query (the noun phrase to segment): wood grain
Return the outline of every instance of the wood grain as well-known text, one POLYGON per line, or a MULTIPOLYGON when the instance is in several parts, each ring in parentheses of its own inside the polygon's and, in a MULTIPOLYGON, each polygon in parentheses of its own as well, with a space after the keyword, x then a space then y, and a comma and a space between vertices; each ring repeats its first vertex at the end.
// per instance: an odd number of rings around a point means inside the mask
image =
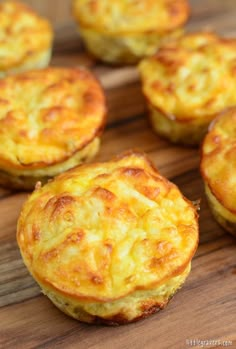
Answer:
MULTIPOLYGON (((51 348, 107 349, 114 348, 181 349, 191 347, 186 344, 187 339, 208 339, 233 341, 231 348, 236 348, 236 240, 221 229, 213 219, 207 205, 198 168, 199 162, 199 150, 174 146, 156 136, 147 123, 145 102, 142 96, 137 70, 133 67, 110 68, 95 61, 84 51, 70 13, 70 2, 62 0, 43 1, 31 0, 25 1, 53 22, 56 33, 54 53, 52 65, 73 66, 84 65, 92 69, 101 81, 106 92, 109 110, 107 127, 103 137, 102 149, 96 160, 105 160, 125 149, 134 148, 147 152, 162 174, 166 176, 176 183, 188 198, 192 200, 201 199, 200 230, 200 244, 193 262, 192 272, 185 285, 165 310, 141 322, 126 326, 114 328, 84 325, 71 319, 60 312, 44 297, 24 266, 16 243, 15 236, 17 217, 28 194, 20 193, 12 193, 4 189, 0 191, 0 348, 6 349, 51 348)), ((236 35, 236 0, 191 0, 192 16, 187 30, 197 30, 208 27, 226 35, 236 35)))

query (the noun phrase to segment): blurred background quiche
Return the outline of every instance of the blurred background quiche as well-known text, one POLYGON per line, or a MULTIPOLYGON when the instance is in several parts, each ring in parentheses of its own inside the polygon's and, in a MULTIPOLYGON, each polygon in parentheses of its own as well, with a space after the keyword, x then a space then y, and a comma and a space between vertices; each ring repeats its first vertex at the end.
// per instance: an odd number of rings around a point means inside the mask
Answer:
POLYGON ((73 14, 79 26, 79 31, 83 39, 88 50, 96 57, 105 62, 118 64, 135 63, 144 56, 154 54, 161 41, 165 38, 170 37, 177 36, 182 32, 181 28, 188 18, 189 14, 189 8, 187 0, 120 0, 73 0, 73 14))
POLYGON ((173 142, 195 145, 201 141, 207 130, 209 124, 215 117, 220 112, 231 106, 236 105, 236 40, 222 38, 212 33, 204 32, 200 33, 189 34, 177 39, 163 45, 154 56, 144 59, 139 66, 143 87, 143 92, 147 100, 148 106, 150 110, 150 118, 154 129, 158 134, 167 138, 173 142))
POLYGON ((218 117, 212 124, 207 135, 204 140, 202 147, 201 170, 202 176, 204 180, 206 193, 212 211, 217 221, 229 232, 236 236, 236 107, 230 109, 218 117))
POLYGON ((198 244, 198 217, 194 206, 184 197, 176 186, 160 175, 146 157, 142 154, 129 152, 108 162, 81 165, 62 174, 44 186, 38 187, 25 203, 18 222, 17 239, 25 264, 44 292, 57 307, 70 316, 81 321, 91 323, 103 323, 112 325, 123 324, 139 320, 165 307, 171 298, 184 282, 190 271, 192 259, 198 244))
POLYGON ((99 83, 89 71, 81 68, 47 68, 23 73, 0 79, 0 184, 10 188, 31 189, 38 180, 45 182, 49 178, 92 158, 98 152, 100 141, 100 135, 105 123, 106 108, 104 95, 99 83))
POLYGON ((0 77, 3 77, 8 74, 21 72, 32 69, 43 68, 47 66, 50 61, 53 37, 53 32, 49 21, 37 15, 33 10, 23 3, 16 1, 4 1, 0 3, 0 77))

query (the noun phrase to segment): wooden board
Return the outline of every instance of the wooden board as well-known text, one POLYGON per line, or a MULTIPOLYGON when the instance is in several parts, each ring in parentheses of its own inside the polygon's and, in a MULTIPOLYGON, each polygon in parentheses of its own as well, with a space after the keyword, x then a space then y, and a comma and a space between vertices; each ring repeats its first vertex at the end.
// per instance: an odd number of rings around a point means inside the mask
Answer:
MULTIPOLYGON (((54 307, 47 298, 42 295, 38 287, 29 275, 22 262, 15 238, 16 224, 20 209, 27 196, 23 193, 11 193, 6 190, 0 190, 0 348, 7 349, 50 348, 108 349, 127 348, 164 349, 174 348, 179 349, 191 347, 200 348, 197 342, 187 343, 187 340, 209 340, 232 341, 230 348, 236 348, 236 240, 221 229, 214 221, 207 206, 199 173, 199 150, 179 147, 160 139, 152 132, 146 119, 146 108, 141 92, 137 72, 134 67, 112 68, 99 64, 90 58, 84 51, 69 13, 69 1, 59 0, 47 1, 30 0, 30 3, 43 14, 48 15, 53 22, 57 33, 53 61, 54 65, 72 66, 84 64, 92 69, 101 80, 107 94, 109 109, 108 123, 103 139, 102 150, 96 159, 105 160, 119 152, 131 148, 137 148, 147 152, 162 174, 175 182, 189 199, 194 200, 201 198, 200 233, 200 245, 193 261, 192 271, 185 285, 164 310, 143 321, 131 325, 113 328, 86 325, 69 318, 54 307)), ((192 0, 192 17, 188 27, 191 31, 207 27, 229 35, 236 34, 236 0, 192 0)), ((216 343, 205 347, 218 347, 216 343)))

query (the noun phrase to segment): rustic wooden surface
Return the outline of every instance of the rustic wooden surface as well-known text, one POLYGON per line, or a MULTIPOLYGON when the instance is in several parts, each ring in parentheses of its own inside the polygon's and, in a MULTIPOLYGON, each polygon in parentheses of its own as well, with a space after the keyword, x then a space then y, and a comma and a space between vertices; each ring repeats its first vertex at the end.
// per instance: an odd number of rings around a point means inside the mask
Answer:
MULTIPOLYGON (((112 328, 86 325, 69 318, 54 307, 46 297, 42 296, 38 287, 29 275, 22 262, 15 238, 17 216, 27 195, 23 193, 11 193, 6 190, 0 190, 0 348, 23 348, 56 348, 103 349, 118 348, 179 349, 191 347, 185 341, 189 339, 232 341, 231 348, 236 348, 236 240, 221 229, 214 221, 207 206, 198 169, 199 161, 199 150, 190 149, 174 146, 154 135, 145 118, 146 112, 144 100, 141 93, 136 69, 131 67, 111 68, 97 63, 86 54, 83 49, 70 14, 69 1, 59 0, 44 1, 30 0, 29 2, 41 13, 49 17, 54 24, 56 35, 53 64, 67 66, 85 65, 93 70, 101 80, 107 94, 109 109, 108 123, 103 139, 102 149, 97 159, 102 160, 108 159, 116 153, 131 148, 136 148, 146 151, 162 173, 177 184, 191 201, 201 197, 200 236, 200 245, 193 261, 192 272, 185 285, 165 310, 141 322, 127 326, 112 328)), ((189 30, 198 30, 203 27, 214 29, 221 33, 232 35, 236 34, 236 0, 192 0, 192 18, 188 25, 189 30)))

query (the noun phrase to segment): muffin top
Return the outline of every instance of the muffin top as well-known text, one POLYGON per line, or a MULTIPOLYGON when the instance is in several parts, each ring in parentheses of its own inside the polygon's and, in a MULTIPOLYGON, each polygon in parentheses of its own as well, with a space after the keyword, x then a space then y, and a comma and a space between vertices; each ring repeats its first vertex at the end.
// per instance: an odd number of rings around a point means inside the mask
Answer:
POLYGON ((51 47, 53 35, 51 26, 48 21, 40 17, 36 14, 28 7, 25 5, 15 1, 6 1, 0 4, 0 71, 4 71, 21 65, 33 54, 44 51, 51 47))
POLYGON ((182 121, 201 118, 201 117, 212 119, 212 115, 221 111, 227 107, 236 104, 236 40, 219 38, 214 33, 197 33, 186 35, 179 39, 168 43, 162 46, 155 55, 142 61, 139 66, 143 82, 143 89, 144 93, 151 104, 172 119, 176 119, 182 121))
POLYGON ((26 265, 36 279, 49 286, 64 293, 78 298, 99 301, 110 301, 124 296, 138 289, 150 289, 183 272, 191 260, 198 242, 198 227, 196 211, 192 204, 184 198, 176 186, 161 176, 144 155, 130 152, 109 162, 82 165, 66 172, 41 188, 35 190, 23 207, 18 223, 17 239, 26 265))
POLYGON ((102 127, 105 121, 105 102, 103 92, 99 84, 91 73, 81 68, 74 69, 64 68, 48 68, 43 70, 36 70, 20 74, 0 80, 0 167, 7 170, 14 169, 28 170, 42 168, 62 162, 84 147, 94 139, 102 127))
POLYGON ((172 30, 181 25, 187 20, 189 12, 188 0, 185 0, 132 0, 73 0, 73 10, 75 17, 79 22, 82 25, 89 28, 93 28, 97 31, 106 32, 108 31, 111 34, 121 34, 152 31, 157 32, 163 32, 172 30))
POLYGON ((235 175, 236 171, 236 108, 231 108, 216 119, 211 125, 209 132, 205 138, 202 149, 201 171, 204 178, 211 191, 220 203, 231 212, 236 214, 236 179, 235 175))

